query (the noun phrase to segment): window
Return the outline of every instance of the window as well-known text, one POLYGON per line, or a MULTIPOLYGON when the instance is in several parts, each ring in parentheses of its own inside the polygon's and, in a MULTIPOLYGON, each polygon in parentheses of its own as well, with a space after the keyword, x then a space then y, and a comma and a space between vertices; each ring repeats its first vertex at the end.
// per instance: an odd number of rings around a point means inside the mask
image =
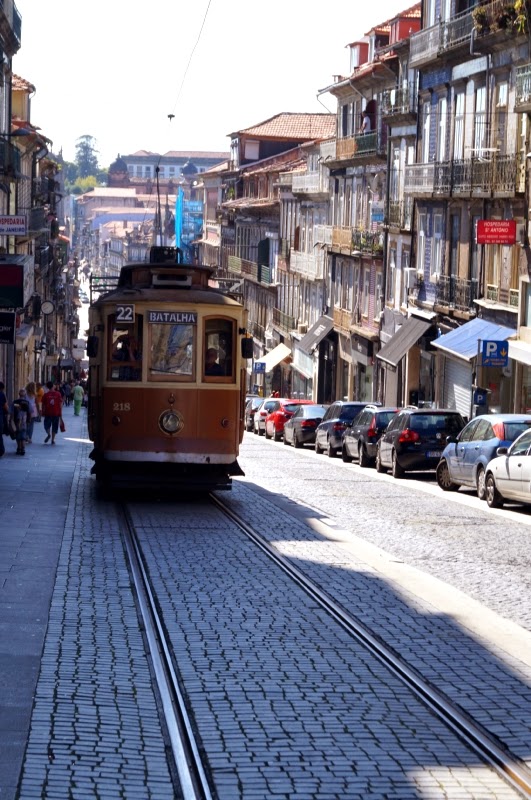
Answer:
POLYGON ((458 273, 459 240, 460 236, 460 216, 457 214, 451 214, 451 230, 450 253, 450 275, 455 277, 458 273))
POLYGON ((482 156, 487 146, 486 107, 486 87, 477 87, 476 94, 476 98, 474 122, 474 156, 482 156))
POLYGON ((150 324, 150 353, 149 376, 151 380, 193 380, 195 374, 194 365, 195 340, 196 336, 197 320, 180 323, 172 323, 158 322, 150 324))
POLYGON ((205 323, 204 351, 203 373, 205 381, 222 382, 235 382, 234 365, 234 347, 235 343, 234 330, 234 321, 221 318, 206 318, 205 323))
POLYGON ((408 305, 408 289, 411 288, 409 275, 411 275, 410 268, 410 250, 407 248, 403 248, 402 251, 402 303, 403 307, 408 305))
POLYGON ((151 177, 151 166, 145 166, 144 171, 144 177, 148 178, 151 177))
POLYGON ((112 381, 142 381, 142 348, 143 315, 136 315, 134 321, 124 323, 116 320, 116 315, 110 315, 108 322, 109 337, 108 342, 108 379, 112 381))
POLYGON ((435 213, 433 219, 433 231, 432 254, 431 272, 432 276, 437 276, 441 274, 443 257, 443 240, 442 236, 443 232, 443 218, 442 213, 435 213))
POLYGON ((494 131, 495 140, 493 144, 502 156, 506 153, 507 125, 508 83, 504 81, 498 84, 496 88, 496 99, 494 131))
POLYGON ((368 316, 369 310, 370 284, 370 269, 364 269, 363 300, 362 312, 364 316, 368 316))
POLYGON ((418 240, 417 263, 417 272, 423 276, 425 271, 426 252, 427 217, 426 212, 419 212, 418 217, 418 240))
POLYGON ((391 303, 394 301, 396 269, 397 253, 396 243, 393 243, 390 248, 389 253, 389 267, 387 285, 387 301, 391 303))
POLYGON ((446 161, 447 144, 446 140, 447 122, 447 99, 444 97, 439 100, 438 107, 438 131, 437 154, 437 160, 441 162, 446 161))
POLYGON ((465 93, 462 91, 456 93, 455 98, 454 126, 453 149, 453 158, 456 160, 461 160, 464 156, 464 141, 465 119, 465 93))
POLYGON ((430 101, 426 101, 422 107, 422 140, 421 145, 422 149, 421 154, 421 163, 428 163, 430 159, 430 136, 431 110, 430 101))

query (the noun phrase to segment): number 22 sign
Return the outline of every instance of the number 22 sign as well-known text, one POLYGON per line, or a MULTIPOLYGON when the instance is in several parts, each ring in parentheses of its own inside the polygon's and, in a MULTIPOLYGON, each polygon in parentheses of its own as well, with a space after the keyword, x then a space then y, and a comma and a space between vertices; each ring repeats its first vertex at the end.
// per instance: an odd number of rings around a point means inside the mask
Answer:
POLYGON ((134 322, 135 318, 135 308, 134 304, 118 304, 116 307, 116 321, 124 323, 130 323, 134 322))

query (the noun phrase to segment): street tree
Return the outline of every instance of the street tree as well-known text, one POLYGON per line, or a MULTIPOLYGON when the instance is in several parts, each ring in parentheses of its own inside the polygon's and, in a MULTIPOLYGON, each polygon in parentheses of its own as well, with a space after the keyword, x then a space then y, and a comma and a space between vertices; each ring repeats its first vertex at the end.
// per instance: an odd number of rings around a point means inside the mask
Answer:
POLYGON ((76 141, 76 153, 75 162, 78 167, 78 177, 85 178, 89 176, 96 176, 99 172, 97 144, 95 138, 89 135, 83 135, 76 141))

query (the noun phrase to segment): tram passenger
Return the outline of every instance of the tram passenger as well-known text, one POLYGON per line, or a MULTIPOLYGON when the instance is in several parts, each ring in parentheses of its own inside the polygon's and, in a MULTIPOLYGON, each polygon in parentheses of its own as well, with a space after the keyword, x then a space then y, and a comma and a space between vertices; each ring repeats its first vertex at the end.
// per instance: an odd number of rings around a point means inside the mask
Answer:
POLYGON ((225 375, 225 372, 218 360, 219 356, 219 351, 215 348, 208 348, 206 352, 205 363, 205 375, 209 376, 216 375, 225 375))

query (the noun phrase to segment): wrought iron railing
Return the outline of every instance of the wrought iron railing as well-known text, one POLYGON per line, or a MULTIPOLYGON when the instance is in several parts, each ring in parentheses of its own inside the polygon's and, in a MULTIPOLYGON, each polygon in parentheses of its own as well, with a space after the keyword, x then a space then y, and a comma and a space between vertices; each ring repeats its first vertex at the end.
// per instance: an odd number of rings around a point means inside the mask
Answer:
POLYGON ((399 116, 416 113, 416 94, 410 86, 383 91, 381 105, 381 110, 382 116, 388 117, 399 116))
POLYGON ((287 332, 294 330, 296 326, 296 321, 295 317, 287 314, 283 312, 277 308, 273 308, 273 324, 277 326, 283 330, 287 332))
POLYGON ((525 111, 531 104, 531 62, 522 66, 516 67, 515 74, 515 78, 516 86, 514 110, 518 111, 521 107, 525 107, 525 111))
POLYGON ((439 304, 451 306, 456 309, 465 311, 473 308, 473 302, 478 296, 478 284, 477 280, 471 280, 463 279, 455 276, 439 275, 436 287, 436 300, 439 304))

